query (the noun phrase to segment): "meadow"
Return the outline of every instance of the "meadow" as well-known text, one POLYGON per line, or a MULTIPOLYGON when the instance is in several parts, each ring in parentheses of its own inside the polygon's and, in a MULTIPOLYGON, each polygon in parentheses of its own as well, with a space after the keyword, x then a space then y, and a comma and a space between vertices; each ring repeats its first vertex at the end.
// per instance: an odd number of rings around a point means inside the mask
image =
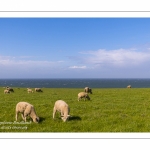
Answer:
POLYGON ((92 89, 94 94, 89 94, 91 100, 85 100, 77 101, 77 94, 84 90, 80 88, 42 88, 43 92, 41 93, 27 93, 27 88, 17 88, 13 87, 15 93, 8 94, 4 94, 4 89, 2 86, 0 89, 0 132, 68 132, 72 133, 81 132, 116 132, 150 132, 150 88, 133 88, 129 89, 125 88, 96 88, 92 89), (40 122, 38 124, 33 122, 28 118, 26 123, 22 121, 21 115, 19 115, 18 122, 15 122, 15 110, 16 104, 20 101, 25 101, 30 103, 34 105, 37 114, 40 118, 40 122), (71 116, 67 122, 63 122, 60 117, 58 112, 54 120, 52 117, 53 109, 55 101, 61 99, 68 103, 70 107, 70 114, 71 116))

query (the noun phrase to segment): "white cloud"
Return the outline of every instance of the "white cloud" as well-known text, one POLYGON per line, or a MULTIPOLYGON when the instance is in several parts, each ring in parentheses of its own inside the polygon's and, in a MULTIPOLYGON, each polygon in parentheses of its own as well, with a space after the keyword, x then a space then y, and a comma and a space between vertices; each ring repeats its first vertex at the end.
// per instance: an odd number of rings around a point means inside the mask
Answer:
POLYGON ((45 67, 43 66, 47 66, 51 67, 49 66, 54 66, 58 64, 65 62, 63 61, 47 61, 31 60, 24 60, 20 59, 25 57, 21 57, 23 56, 16 58, 18 57, 4 56, 0 56, 0 65, 6 66, 8 67, 11 66, 9 67, 18 66, 30 67, 28 68, 37 66, 41 66, 45 67))
POLYGON ((71 66, 68 68, 75 69, 86 69, 88 67, 84 66, 71 66))
POLYGON ((51 73, 52 74, 58 73, 61 69, 64 62, 65 61, 51 61, 27 60, 21 59, 21 57, 2 56, 1 56, 0 57, 0 69, 1 71, 0 78, 3 77, 9 77, 7 78, 13 77, 15 78, 19 76, 24 77, 32 77, 36 76, 40 77, 45 76, 50 77, 51 73))
POLYGON ((83 52, 81 53, 87 56, 85 57, 86 56, 82 57, 82 62, 87 63, 92 65, 107 66, 116 66, 123 67, 131 65, 131 66, 135 66, 148 62, 150 62, 150 51, 139 51, 135 49, 127 49, 109 50, 105 50, 101 49, 96 51, 91 51, 83 52))
POLYGON ((122 49, 110 50, 100 49, 96 51, 88 51, 82 52, 77 56, 70 57, 69 61, 64 61, 60 60, 56 61, 49 61, 43 60, 33 57, 35 58, 20 56, 22 57, 0 56, 0 68, 1 72, 0 77, 8 77, 8 78, 13 76, 14 78, 19 76, 22 77, 58 77, 84 77, 86 71, 86 76, 89 77, 144 77, 142 76, 149 77, 150 75, 150 71, 149 73, 148 68, 150 64, 150 50, 148 49, 141 51, 140 51, 136 49, 122 49), (69 63, 70 67, 67 67, 69 63))

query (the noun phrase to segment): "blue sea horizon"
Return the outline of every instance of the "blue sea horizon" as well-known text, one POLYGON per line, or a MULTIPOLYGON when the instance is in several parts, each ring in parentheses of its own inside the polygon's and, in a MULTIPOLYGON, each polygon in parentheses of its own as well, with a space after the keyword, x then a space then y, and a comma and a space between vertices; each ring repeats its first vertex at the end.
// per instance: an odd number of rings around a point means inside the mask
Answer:
POLYGON ((33 88, 37 87, 44 88, 83 88, 87 86, 93 88, 126 88, 128 84, 132 86, 132 88, 150 88, 150 78, 88 78, 84 79, 80 78, 50 78, 32 79, 34 78, 29 79, 25 78, 27 79, 0 79, 0 87, 4 87, 8 86, 13 87, 27 87, 33 88))

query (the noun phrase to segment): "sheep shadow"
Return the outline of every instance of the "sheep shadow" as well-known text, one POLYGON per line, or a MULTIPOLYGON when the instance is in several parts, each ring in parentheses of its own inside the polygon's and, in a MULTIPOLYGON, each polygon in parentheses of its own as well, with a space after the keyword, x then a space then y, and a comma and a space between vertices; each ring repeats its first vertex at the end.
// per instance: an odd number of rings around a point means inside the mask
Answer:
POLYGON ((44 120, 45 122, 45 118, 41 117, 39 117, 39 123, 43 122, 44 120))
POLYGON ((69 121, 70 121, 74 120, 81 121, 81 117, 77 116, 71 116, 70 118, 69 116, 69 121))

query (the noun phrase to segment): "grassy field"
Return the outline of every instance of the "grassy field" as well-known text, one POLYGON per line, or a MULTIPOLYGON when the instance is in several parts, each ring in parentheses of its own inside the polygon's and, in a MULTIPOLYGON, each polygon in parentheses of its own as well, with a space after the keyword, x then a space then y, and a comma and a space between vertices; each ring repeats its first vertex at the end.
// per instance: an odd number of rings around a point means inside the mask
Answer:
POLYGON ((84 90, 79 88, 43 88, 43 93, 27 93, 27 88, 14 88, 15 93, 7 94, 3 94, 4 88, 0 87, 0 92, 0 132, 73 132, 135 132, 150 132, 150 89, 146 88, 133 88, 129 89, 125 88, 97 89, 98 88, 93 89, 93 94, 89 94, 91 100, 83 100, 78 102, 77 98, 77 94, 84 90), (34 105, 37 114, 40 118, 40 122, 37 124, 30 121, 29 117, 26 124, 23 122, 20 114, 18 122, 15 122, 15 105, 20 101, 25 101, 30 103, 34 105), (53 121, 52 114, 55 101, 60 99, 66 101, 70 107, 70 115, 72 116, 67 122, 63 122, 57 112, 56 117, 53 121))

